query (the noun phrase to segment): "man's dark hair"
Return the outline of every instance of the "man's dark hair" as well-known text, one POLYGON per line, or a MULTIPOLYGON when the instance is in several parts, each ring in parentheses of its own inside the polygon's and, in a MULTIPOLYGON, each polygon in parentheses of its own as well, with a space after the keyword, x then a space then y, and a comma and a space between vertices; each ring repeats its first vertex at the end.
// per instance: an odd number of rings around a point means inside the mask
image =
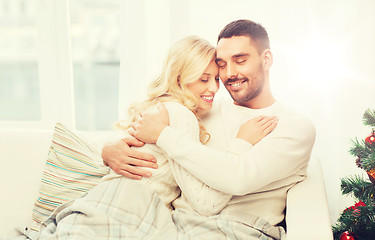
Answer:
POLYGON ((242 20, 237 20, 230 23, 223 28, 218 37, 218 43, 221 38, 230 38, 234 36, 248 36, 254 43, 259 53, 262 53, 265 49, 269 49, 270 45, 268 35, 264 27, 259 24, 249 20, 241 19, 242 20))

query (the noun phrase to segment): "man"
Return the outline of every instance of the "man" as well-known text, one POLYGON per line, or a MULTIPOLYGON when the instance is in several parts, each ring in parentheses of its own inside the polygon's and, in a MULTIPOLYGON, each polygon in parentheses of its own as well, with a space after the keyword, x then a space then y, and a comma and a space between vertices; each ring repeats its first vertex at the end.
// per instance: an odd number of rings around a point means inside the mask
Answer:
MULTIPOLYGON (((311 122, 274 99, 271 91, 269 77, 269 71, 273 61, 267 33, 261 25, 248 20, 239 20, 230 23, 222 30, 218 37, 216 62, 219 67, 220 78, 233 99, 233 103, 219 101, 207 116, 202 120, 211 136, 210 141, 204 146, 191 140, 182 134, 167 126, 168 122, 168 114, 164 109, 157 114, 149 114, 139 118, 130 131, 133 136, 149 143, 154 142, 179 164, 208 185, 220 191, 234 195, 232 199, 219 215, 250 226, 261 219, 273 226, 278 225, 284 218, 284 214, 287 191, 296 183, 303 180, 306 174, 306 169, 311 153, 315 138, 315 130, 311 122), (279 120, 277 127, 261 141, 253 146, 245 141, 235 138, 241 124, 259 115, 277 116, 279 120), (243 154, 234 154, 231 150, 223 151, 234 147, 248 150, 243 154)), ((148 172, 134 166, 144 166, 149 167, 154 165, 152 156, 142 155, 128 148, 127 144, 141 144, 128 139, 126 145, 123 141, 103 148, 103 158, 116 172, 132 178, 147 176, 148 172)), ((241 129, 242 134, 246 129, 241 129)))

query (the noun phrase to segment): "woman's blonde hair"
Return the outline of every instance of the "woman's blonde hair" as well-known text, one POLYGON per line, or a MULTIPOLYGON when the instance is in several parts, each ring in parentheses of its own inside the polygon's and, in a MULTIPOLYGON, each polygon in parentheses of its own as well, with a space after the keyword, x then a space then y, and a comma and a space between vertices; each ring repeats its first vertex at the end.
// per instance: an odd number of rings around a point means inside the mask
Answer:
MULTIPOLYGON (((140 103, 134 104, 128 109, 128 123, 135 121, 135 116, 149 107, 158 103, 159 102, 172 101, 176 101, 184 105, 196 115, 200 126, 200 142, 205 143, 209 140, 210 136, 205 130, 204 126, 201 123, 200 119, 197 115, 198 109, 198 101, 187 87, 188 84, 199 80, 212 60, 216 58, 216 49, 207 41, 196 36, 190 36, 184 38, 173 44, 169 51, 161 73, 148 87, 148 95, 146 100, 140 103)), ((129 127, 121 125, 123 130, 129 127)))

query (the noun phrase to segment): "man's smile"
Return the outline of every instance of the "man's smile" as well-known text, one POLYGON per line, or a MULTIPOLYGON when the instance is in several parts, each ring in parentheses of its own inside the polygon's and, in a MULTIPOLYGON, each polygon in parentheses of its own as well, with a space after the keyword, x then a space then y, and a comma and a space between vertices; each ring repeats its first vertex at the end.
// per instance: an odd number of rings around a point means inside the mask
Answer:
POLYGON ((248 80, 246 79, 239 79, 241 80, 229 81, 228 81, 226 85, 229 86, 230 90, 234 90, 232 91, 238 90, 242 87, 243 83, 244 83, 248 80))

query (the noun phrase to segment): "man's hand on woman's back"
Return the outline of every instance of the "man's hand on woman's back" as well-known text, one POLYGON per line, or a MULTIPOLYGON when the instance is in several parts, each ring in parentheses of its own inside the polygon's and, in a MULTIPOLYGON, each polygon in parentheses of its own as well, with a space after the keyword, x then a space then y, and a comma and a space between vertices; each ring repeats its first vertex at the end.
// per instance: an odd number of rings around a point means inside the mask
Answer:
POLYGON ((156 159, 151 155, 139 152, 130 148, 130 146, 135 146, 139 147, 144 145, 144 143, 131 136, 128 136, 124 138, 117 141, 108 143, 103 147, 102 152, 102 157, 105 164, 107 165, 117 173, 129 178, 136 179, 140 179, 143 177, 151 177, 151 172, 137 167, 142 167, 157 168, 156 159))

